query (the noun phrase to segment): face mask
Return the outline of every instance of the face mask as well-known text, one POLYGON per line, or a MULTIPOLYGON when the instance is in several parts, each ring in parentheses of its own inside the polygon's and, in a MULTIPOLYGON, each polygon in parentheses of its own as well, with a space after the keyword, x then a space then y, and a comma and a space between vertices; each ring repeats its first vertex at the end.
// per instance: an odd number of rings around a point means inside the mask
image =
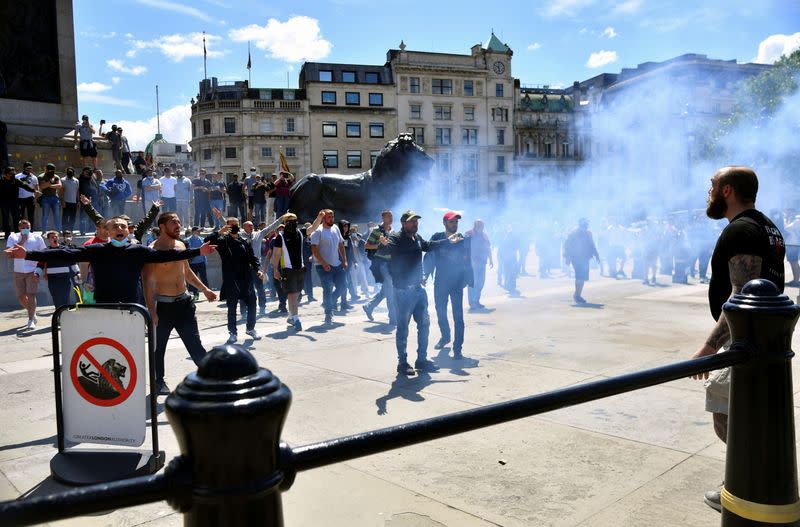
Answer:
POLYGON ((250 174, 251 176, 255 176, 256 174, 256 172, 255 171, 251 171, 250 174))
POLYGON ((30 228, 21 228, 20 230, 20 234, 26 236, 30 234, 30 228))
POLYGON ((126 238, 122 240, 117 240, 116 238, 112 238, 110 241, 114 247, 124 247, 130 243, 130 239, 126 238))
POLYGON ((230 228, 230 232, 234 234, 238 234, 240 230, 240 228, 238 225, 234 225, 230 228))
POLYGON ((290 221, 285 224, 284 232, 292 234, 296 232, 297 230, 297 222, 295 221, 290 221))

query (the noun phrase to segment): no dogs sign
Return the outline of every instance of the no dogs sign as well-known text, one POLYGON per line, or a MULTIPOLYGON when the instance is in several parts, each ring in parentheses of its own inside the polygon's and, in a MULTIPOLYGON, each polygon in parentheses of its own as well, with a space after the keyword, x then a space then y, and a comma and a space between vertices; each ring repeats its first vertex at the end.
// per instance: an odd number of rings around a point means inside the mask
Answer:
POLYGON ((146 422, 145 373, 145 336, 146 322, 140 313, 121 310, 91 309, 78 309, 63 312, 60 319, 62 360, 61 376, 64 430, 64 437, 71 442, 139 446, 144 442, 146 422))

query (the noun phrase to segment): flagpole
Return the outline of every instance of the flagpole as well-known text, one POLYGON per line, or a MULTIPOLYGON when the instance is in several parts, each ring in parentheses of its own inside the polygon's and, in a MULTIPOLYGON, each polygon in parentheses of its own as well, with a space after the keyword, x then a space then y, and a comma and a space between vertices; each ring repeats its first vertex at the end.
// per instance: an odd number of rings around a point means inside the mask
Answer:
POLYGON ((207 57, 206 44, 205 31, 203 31, 203 40, 204 60, 204 79, 207 79, 207 57))
POLYGON ((251 71, 251 65, 252 67, 251 60, 250 45, 250 41, 248 41, 248 62, 247 66, 248 72, 248 84, 251 88, 252 86, 251 71))

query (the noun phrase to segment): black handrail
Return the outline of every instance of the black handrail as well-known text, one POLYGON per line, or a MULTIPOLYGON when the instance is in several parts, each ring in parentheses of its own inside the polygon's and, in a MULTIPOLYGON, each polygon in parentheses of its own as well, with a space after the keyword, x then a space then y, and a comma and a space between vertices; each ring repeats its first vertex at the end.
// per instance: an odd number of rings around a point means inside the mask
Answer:
POLYGON ((390 450, 543 413, 578 404, 587 402, 742 363, 750 358, 750 350, 738 343, 727 352, 592 382, 585 383, 540 394, 436 417, 297 447, 284 451, 286 458, 284 469, 292 469, 298 472, 360 457, 390 450))

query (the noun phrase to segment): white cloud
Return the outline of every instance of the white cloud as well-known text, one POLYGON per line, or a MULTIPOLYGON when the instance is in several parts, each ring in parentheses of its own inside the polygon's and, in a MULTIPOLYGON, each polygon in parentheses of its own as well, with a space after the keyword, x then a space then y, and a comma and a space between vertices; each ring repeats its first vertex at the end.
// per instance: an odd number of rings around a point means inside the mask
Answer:
MULTIPOLYGON (((157 49, 174 62, 179 62, 188 57, 203 57, 203 33, 197 32, 187 34, 183 34, 165 35, 149 41, 136 40, 131 42, 133 48, 126 53, 130 57, 135 56, 138 51, 148 49, 157 49)), ((223 40, 220 36, 205 34, 206 44, 207 56, 214 58, 223 56, 224 52, 211 50, 215 41, 223 40)))
POLYGON ((122 73, 126 73, 134 76, 138 76, 144 74, 147 70, 147 68, 143 66, 126 66, 122 60, 116 59, 110 59, 106 61, 107 66, 111 69, 122 73))
POLYGON ((126 57, 131 58, 135 57, 137 53, 137 50, 135 49, 130 49, 125 53, 126 57))
POLYGON ((541 44, 537 42, 535 42, 528 45, 527 48, 528 51, 533 51, 537 50, 541 48, 541 44))
POLYGON ((789 35, 778 34, 771 35, 762 41, 759 45, 757 57, 752 61, 758 63, 771 64, 778 60, 781 56, 790 54, 794 51, 800 48, 800 32, 789 35))
POLYGON ((161 9, 191 16, 206 21, 211 21, 212 19, 208 14, 196 8, 177 2, 166 0, 137 0, 139 4, 144 5, 158 9, 161 9))
POLYGON ((236 42, 253 41, 258 49, 266 50, 271 58, 283 60, 287 62, 315 61, 324 58, 331 52, 332 44, 321 36, 318 19, 303 16, 295 16, 284 22, 271 18, 264 27, 254 24, 248 26, 231 30, 228 34, 229 38, 236 42))
POLYGON ((76 86, 79 93, 98 93, 109 90, 111 86, 98 82, 91 82, 87 83, 80 83, 76 86))
POLYGON ((610 39, 612 39, 619 35, 618 34, 613 27, 609 26, 604 29, 601 34, 602 37, 606 37, 610 39))
POLYGON ((614 62, 618 60, 618 54, 614 51, 610 51, 602 50, 591 54, 586 64, 586 66, 593 69, 601 67, 614 62))
POLYGON ((622 14, 620 13, 629 14, 638 11, 642 4, 642 0, 628 0, 616 5, 613 10, 613 14, 622 14))
POLYGON ((588 28, 584 27, 579 30, 580 35, 581 34, 585 34, 589 32, 588 28))
POLYGON ((118 85, 121 79, 119 78, 121 77, 116 76, 112 76, 114 77, 111 77, 112 83, 116 85, 117 83, 118 85))
POLYGON ((572 16, 576 15, 578 11, 594 3, 594 0, 552 0, 543 11, 546 16, 572 16))
MULTIPOLYGON (((162 112, 160 118, 160 124, 161 132, 165 140, 175 143, 187 143, 191 138, 191 126, 190 122, 191 112, 191 105, 187 103, 173 107, 162 112)), ((128 138, 131 148, 135 150, 143 150, 146 146, 155 136, 157 129, 157 119, 154 114, 150 119, 133 121, 117 121, 116 124, 124 129, 124 134, 128 138)))

